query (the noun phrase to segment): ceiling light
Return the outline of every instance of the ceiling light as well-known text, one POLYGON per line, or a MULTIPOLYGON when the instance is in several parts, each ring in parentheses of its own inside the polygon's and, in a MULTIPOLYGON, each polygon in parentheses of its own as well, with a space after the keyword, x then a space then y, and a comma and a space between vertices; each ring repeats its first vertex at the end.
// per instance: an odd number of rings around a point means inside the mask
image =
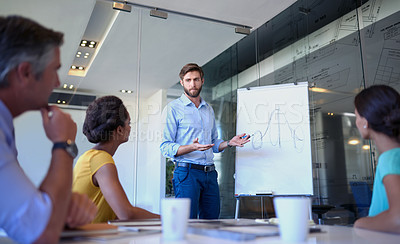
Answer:
POLYGON ((342 112, 342 115, 350 117, 355 117, 355 114, 353 113, 344 112, 343 114, 342 112))
POLYGON ((360 140, 357 138, 352 137, 352 138, 349 139, 348 144, 352 145, 356 145, 360 143, 360 140))
POLYGON ((370 146, 368 145, 363 145, 362 148, 364 150, 369 150, 370 148, 370 146))
POLYGON ((235 29, 235 33, 243 34, 248 35, 250 34, 250 28, 246 27, 236 27, 235 29))
POLYGON ((79 50, 77 53, 78 55, 82 54, 79 50))
POLYGON ((75 56, 79 58, 81 56, 78 54, 75 56))
POLYGON ((64 84, 63 87, 65 90, 67 88, 67 84, 64 84))
POLYGON ((126 93, 130 94, 134 92, 131 90, 123 90, 125 89, 119 91, 122 93, 126 93))
POLYGON ((76 69, 80 70, 84 70, 86 68, 82 66, 77 66, 73 65, 72 64, 71 69, 76 70, 76 69))
POLYGON ((80 46, 85 47, 95 48, 97 44, 98 43, 94 41, 82 40, 80 44, 80 46))
POLYGON ((168 13, 166 12, 161 11, 156 9, 152 9, 151 11, 150 9, 150 16, 155 17, 161 18, 163 19, 167 19, 168 17, 168 13))
POLYGON ((73 89, 73 87, 75 86, 71 85, 70 84, 69 89, 73 89))
POLYGON ((324 93, 328 93, 328 90, 323 88, 313 87, 312 86, 311 91, 315 92, 324 93))
POLYGON ((117 2, 113 2, 113 9, 127 12, 131 12, 131 6, 127 4, 117 2))

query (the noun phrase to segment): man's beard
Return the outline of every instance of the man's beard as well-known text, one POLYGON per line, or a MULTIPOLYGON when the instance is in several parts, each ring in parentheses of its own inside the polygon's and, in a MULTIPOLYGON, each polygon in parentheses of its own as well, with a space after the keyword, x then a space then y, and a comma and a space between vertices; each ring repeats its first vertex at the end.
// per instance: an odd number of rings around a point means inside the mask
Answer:
POLYGON ((195 98, 198 97, 202 89, 202 85, 196 92, 192 94, 184 87, 184 91, 186 95, 187 94, 190 98, 191 97, 195 98))

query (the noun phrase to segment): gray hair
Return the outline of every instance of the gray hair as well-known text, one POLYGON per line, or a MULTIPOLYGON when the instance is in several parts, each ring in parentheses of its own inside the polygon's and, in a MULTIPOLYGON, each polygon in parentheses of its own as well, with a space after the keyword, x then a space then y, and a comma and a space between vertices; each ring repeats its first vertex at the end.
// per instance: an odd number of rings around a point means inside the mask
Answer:
POLYGON ((63 42, 63 34, 46 28, 31 20, 18 16, 11 16, 7 17, 0 17, 0 88, 8 86, 8 76, 9 72, 23 62, 29 62, 32 66, 36 79, 40 78, 43 72, 54 56, 54 48, 59 47, 63 42))

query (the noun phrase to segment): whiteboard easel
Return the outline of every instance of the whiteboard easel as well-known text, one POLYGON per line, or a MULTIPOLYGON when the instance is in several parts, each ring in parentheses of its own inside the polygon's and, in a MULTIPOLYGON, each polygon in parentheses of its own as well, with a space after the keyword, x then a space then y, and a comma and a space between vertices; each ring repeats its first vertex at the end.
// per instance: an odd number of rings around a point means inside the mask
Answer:
POLYGON ((237 90, 237 131, 251 134, 250 142, 244 147, 236 149, 235 186, 235 195, 243 196, 248 195, 252 196, 261 195, 313 195, 311 145, 308 87, 308 82, 295 84, 287 84, 241 89, 237 90))

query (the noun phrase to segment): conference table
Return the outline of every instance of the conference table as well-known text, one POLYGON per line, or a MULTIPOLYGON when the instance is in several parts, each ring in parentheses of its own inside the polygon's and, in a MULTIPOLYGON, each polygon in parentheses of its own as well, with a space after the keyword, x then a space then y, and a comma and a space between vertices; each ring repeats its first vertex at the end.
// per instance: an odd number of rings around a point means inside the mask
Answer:
MULTIPOLYGON (((200 226, 195 223, 189 223, 188 232, 185 239, 181 241, 166 241, 162 239, 161 227, 159 223, 152 225, 130 227, 120 226, 108 233, 105 232, 87 235, 79 235, 61 238, 60 243, 67 244, 113 243, 118 244, 201 244, 237 244, 286 243, 279 238, 278 226, 268 225, 263 226, 259 224, 252 225, 256 220, 242 219, 234 219, 230 220, 218 220, 218 225, 209 222, 201 223, 200 226)), ((344 226, 320 225, 310 226, 311 231, 306 242, 301 243, 325 243, 336 244, 348 243, 363 244, 376 243, 383 244, 400 243, 400 235, 392 234, 361 229, 344 226)), ((5 237, 0 237, 0 243, 14 243, 5 237)))
MULTIPOLYGON (((286 243, 279 238, 278 226, 255 224, 255 220, 243 219, 234 219, 230 220, 218 220, 216 225, 212 222, 197 223, 189 222, 188 233, 183 241, 166 241, 162 239, 161 227, 158 223, 153 226, 139 226, 140 231, 130 231, 126 229, 115 234, 103 235, 75 239, 61 239, 61 243, 78 243, 82 244, 96 243, 137 244, 159 244, 163 243, 170 244, 198 244, 202 243, 211 244, 233 244, 244 243, 248 244, 275 243, 286 243)), ((396 243, 400 243, 400 235, 379 232, 343 226, 320 225, 310 226, 311 231, 306 242, 302 243, 357 243, 361 244, 376 243, 396 243)))

